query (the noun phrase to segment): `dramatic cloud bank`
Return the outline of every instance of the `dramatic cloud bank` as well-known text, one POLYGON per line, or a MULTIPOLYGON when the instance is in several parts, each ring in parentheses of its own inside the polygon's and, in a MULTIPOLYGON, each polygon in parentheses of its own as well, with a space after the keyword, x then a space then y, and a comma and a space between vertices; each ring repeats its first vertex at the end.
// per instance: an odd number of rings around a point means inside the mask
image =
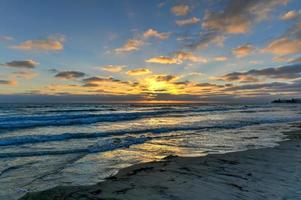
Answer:
POLYGON ((260 70, 258 70, 254 69, 246 72, 233 72, 220 77, 220 80, 231 82, 233 81, 244 82, 258 82, 262 79, 287 79, 285 80, 296 79, 301 78, 301 64, 296 64, 294 65, 284 66, 276 68, 268 68, 260 70))

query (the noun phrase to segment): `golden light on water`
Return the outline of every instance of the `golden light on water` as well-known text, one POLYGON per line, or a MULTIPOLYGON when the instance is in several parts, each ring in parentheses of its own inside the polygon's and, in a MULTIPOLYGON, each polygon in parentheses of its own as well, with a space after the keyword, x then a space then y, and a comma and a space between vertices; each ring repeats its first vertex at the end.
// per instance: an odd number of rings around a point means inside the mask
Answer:
POLYGON ((149 118, 151 119, 146 119, 145 122, 146 125, 154 126, 163 125, 173 125, 178 124, 180 123, 180 119, 178 118, 149 118))

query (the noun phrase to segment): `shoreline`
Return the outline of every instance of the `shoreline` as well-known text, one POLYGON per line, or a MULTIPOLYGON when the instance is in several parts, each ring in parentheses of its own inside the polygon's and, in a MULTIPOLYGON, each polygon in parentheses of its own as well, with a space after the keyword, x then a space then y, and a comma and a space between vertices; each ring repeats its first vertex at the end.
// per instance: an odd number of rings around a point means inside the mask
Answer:
POLYGON ((186 157, 168 156, 164 160, 138 164, 122 169, 115 175, 95 185, 83 186, 59 186, 45 191, 28 193, 19 200, 54 200, 63 199, 67 200, 104 199, 108 200, 139 199, 147 199, 151 200, 158 199, 192 200, 201 199, 287 199, 301 199, 301 130, 292 131, 285 134, 289 140, 279 142, 279 146, 220 154, 212 154, 202 157, 186 157))

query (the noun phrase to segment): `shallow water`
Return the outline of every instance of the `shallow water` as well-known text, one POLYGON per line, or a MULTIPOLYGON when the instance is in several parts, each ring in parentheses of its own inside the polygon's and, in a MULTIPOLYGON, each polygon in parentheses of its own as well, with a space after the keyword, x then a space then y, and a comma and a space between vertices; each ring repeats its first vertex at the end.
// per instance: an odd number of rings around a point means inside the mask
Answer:
POLYGON ((274 104, 254 105, 145 105, 73 104, 42 104, 38 105, 24 104, 0 104, 0 199, 16 199, 21 196, 27 191, 43 190, 58 185, 70 185, 93 184, 114 173, 119 169, 137 163, 160 159, 171 154, 176 154, 182 156, 192 156, 205 155, 209 153, 222 153, 277 145, 275 142, 285 139, 282 132, 291 129, 289 123, 301 121, 301 105, 274 104))

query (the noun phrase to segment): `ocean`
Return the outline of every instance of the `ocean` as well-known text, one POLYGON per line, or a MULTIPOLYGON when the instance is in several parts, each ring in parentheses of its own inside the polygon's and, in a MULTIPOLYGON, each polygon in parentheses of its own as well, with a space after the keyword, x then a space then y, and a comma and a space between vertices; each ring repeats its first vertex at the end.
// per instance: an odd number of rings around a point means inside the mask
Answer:
POLYGON ((169 155, 190 156, 199 156, 275 146, 278 142, 286 139, 282 132, 294 129, 293 124, 301 121, 301 104, 263 104, 241 105, 228 105, 218 104, 214 105, 200 104, 133 104, 0 104, 0 199, 17 199, 28 191, 35 191, 47 189, 59 185, 83 185, 94 184, 115 173, 121 168, 138 163, 159 160, 169 155))

